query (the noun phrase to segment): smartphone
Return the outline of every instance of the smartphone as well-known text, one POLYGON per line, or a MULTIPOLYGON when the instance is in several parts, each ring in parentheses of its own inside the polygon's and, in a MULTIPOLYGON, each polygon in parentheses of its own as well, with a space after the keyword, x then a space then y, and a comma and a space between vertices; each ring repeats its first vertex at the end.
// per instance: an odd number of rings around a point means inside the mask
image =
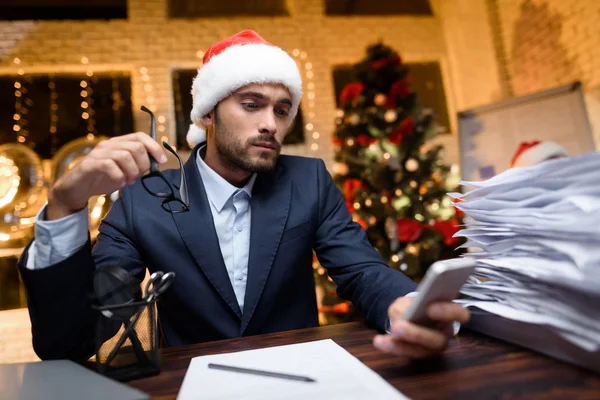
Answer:
POLYGON ((476 262, 474 258, 465 257, 447 260, 439 261, 430 266, 417 289, 417 295, 404 314, 402 318, 413 323, 424 326, 433 326, 437 322, 431 320, 427 315, 426 310, 428 305, 433 302, 446 301, 453 301, 458 295, 460 290, 467 279, 475 270, 476 262))

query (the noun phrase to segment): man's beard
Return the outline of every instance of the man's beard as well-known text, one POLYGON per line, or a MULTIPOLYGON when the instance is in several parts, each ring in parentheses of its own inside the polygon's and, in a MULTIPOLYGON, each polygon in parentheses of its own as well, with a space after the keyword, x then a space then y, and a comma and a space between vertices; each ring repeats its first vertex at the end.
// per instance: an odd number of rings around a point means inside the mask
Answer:
POLYGON ((232 133, 215 112, 215 146, 223 161, 232 167, 253 173, 262 172, 269 172, 275 167, 281 150, 281 144, 271 135, 258 135, 250 138, 244 143, 236 139, 232 133), (274 154, 271 152, 262 152, 259 159, 253 159, 250 155, 248 150, 254 145, 259 143, 268 144, 274 147, 274 154))

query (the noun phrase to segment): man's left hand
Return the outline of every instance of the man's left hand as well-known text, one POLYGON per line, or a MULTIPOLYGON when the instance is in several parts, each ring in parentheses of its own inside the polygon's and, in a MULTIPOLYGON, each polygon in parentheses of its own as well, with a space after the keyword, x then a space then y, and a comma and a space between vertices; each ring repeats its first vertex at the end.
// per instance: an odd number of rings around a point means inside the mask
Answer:
POLYGON ((448 340, 454 335, 453 322, 457 321, 463 324, 467 323, 471 317, 469 311, 458 304, 450 302, 437 302, 429 305, 427 311, 428 316, 439 324, 434 328, 423 327, 404 320, 402 316, 414 298, 410 297, 400 297, 394 301, 387 311, 391 325, 389 334, 383 335, 376 335, 373 341, 374 346, 380 351, 404 357, 410 359, 419 359, 434 356, 444 351, 448 344, 448 340))

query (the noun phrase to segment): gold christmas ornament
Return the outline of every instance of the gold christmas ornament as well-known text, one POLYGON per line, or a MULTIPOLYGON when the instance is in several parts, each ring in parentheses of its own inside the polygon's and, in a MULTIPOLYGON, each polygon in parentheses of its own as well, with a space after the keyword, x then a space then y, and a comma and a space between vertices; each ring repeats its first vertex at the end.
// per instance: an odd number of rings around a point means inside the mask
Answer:
POLYGON ((410 172, 414 172, 418 169, 419 165, 418 161, 413 158, 411 158, 406 161, 405 166, 406 170, 410 172))
POLYGON ((347 174, 349 170, 347 165, 343 163, 334 163, 333 168, 333 172, 338 175, 342 175, 343 176, 347 174))
POLYGON ((348 122, 352 125, 357 125, 360 121, 360 117, 358 114, 354 113, 355 114, 350 115, 348 119, 348 122))
POLYGON ((385 112, 384 116, 384 120, 389 123, 396 121, 398 115, 397 114, 395 110, 389 110, 385 112))
POLYGON ((386 103, 387 99, 387 97, 385 94, 379 93, 375 95, 374 99, 374 103, 377 105, 382 106, 386 103))

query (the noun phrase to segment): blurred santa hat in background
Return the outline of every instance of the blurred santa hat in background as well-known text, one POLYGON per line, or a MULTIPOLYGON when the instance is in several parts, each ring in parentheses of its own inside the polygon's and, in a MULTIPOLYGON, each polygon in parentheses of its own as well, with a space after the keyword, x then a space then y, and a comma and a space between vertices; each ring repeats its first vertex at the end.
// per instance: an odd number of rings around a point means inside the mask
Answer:
POLYGON ((524 167, 531 166, 550 159, 563 157, 567 157, 568 154, 565 148, 552 141, 534 141, 530 142, 522 142, 511 160, 510 167, 524 167))

